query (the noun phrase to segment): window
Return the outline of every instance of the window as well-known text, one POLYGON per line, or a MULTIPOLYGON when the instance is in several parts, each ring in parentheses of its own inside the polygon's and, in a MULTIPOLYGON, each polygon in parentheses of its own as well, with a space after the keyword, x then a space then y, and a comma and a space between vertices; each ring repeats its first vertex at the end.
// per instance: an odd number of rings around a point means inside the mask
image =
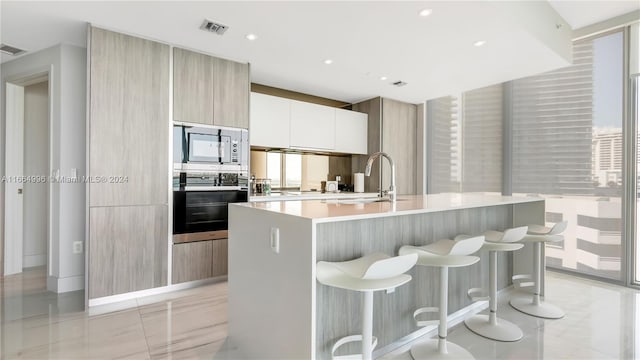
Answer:
POLYGON ((493 192, 500 193, 502 189, 502 130, 503 124, 502 107, 502 84, 466 92, 459 96, 449 96, 427 102, 429 122, 430 161, 432 165, 430 173, 430 193, 449 192, 493 192))
POLYGON ((546 211, 557 215, 554 220, 561 218, 569 223, 562 246, 548 246, 546 254, 548 266, 622 281, 622 150, 623 98, 623 32, 617 32, 592 39, 576 42, 573 48, 575 64, 569 67, 512 82, 512 138, 513 146, 512 185, 514 193, 536 194, 546 198, 546 211))

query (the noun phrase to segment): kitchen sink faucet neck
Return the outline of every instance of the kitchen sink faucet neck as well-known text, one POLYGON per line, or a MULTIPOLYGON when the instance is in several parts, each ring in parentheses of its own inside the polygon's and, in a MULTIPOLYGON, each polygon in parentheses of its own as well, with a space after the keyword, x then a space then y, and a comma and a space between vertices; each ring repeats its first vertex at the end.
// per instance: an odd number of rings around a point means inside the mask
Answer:
MULTIPOLYGON (((391 169, 391 181, 389 189, 385 193, 388 194, 390 202, 395 202, 397 197, 396 190, 396 185, 395 181, 396 177, 396 173, 395 164, 393 160, 387 153, 381 152, 374 153, 368 158, 365 170, 365 176, 370 176, 372 166, 374 161, 380 157, 383 157, 387 159, 390 165, 391 169)), ((384 198, 385 191, 383 191, 381 185, 380 190, 380 196, 384 198)))

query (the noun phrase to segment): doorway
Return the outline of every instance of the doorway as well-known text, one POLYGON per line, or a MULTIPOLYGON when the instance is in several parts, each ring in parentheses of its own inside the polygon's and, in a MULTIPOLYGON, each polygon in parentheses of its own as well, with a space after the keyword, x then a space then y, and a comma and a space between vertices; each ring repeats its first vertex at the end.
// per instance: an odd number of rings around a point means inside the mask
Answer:
MULTIPOLYGON (((48 73, 42 73, 7 82, 6 88, 5 174, 2 182, 5 190, 4 279, 27 272, 28 284, 18 281, 13 277, 11 283, 18 287, 25 286, 31 291, 40 288, 46 290, 47 269, 50 238, 49 224, 50 206, 50 130, 51 108, 48 73)), ((3 281, 5 285, 9 282, 3 281)))

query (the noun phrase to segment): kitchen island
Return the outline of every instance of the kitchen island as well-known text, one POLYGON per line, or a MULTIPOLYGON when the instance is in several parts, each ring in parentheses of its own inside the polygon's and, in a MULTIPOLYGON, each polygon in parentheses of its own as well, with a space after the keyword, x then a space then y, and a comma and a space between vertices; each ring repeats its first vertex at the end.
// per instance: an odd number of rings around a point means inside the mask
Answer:
MULTIPOLYGON (((346 261, 374 252, 396 255, 402 245, 423 245, 445 238, 452 238, 459 234, 479 234, 487 230, 500 230, 515 226, 544 222, 544 199, 532 197, 513 197, 477 194, 437 194, 422 196, 400 196, 397 202, 377 202, 372 199, 316 200, 231 204, 229 208, 229 342, 245 358, 262 358, 329 359, 333 343, 341 337, 360 333, 361 294, 320 285, 315 279, 315 264, 319 261, 346 261)), ((417 267, 408 272, 414 279, 391 293, 379 292, 374 294, 374 314, 373 333, 378 339, 377 354, 384 353, 403 341, 407 341, 425 331, 415 326, 412 316, 414 309, 425 306, 438 306, 438 269, 417 267)), ((477 312, 482 309, 467 299, 467 290, 474 287, 488 288, 488 255, 480 252, 481 261, 473 266, 450 270, 449 313, 477 312)), ((500 254, 498 288, 510 286, 513 272, 532 272, 531 257, 524 248, 515 255, 500 254)))

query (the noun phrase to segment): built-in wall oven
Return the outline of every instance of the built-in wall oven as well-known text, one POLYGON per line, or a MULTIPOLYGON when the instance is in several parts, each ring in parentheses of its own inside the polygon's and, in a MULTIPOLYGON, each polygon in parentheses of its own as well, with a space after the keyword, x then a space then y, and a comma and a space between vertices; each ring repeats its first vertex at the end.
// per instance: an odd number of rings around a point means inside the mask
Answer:
POLYGON ((173 232, 174 243, 222 238, 227 238, 228 218, 228 203, 246 202, 248 198, 248 158, 249 148, 247 130, 184 124, 175 124, 174 129, 173 205, 173 232))

